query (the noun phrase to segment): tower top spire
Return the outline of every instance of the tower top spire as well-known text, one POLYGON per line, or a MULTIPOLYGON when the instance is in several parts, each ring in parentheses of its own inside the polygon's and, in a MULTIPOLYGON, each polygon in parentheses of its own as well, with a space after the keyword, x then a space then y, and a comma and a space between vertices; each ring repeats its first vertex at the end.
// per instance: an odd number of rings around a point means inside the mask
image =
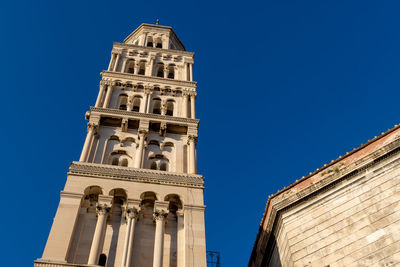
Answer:
POLYGON ((159 19, 156 20, 156 25, 159 25, 159 19))

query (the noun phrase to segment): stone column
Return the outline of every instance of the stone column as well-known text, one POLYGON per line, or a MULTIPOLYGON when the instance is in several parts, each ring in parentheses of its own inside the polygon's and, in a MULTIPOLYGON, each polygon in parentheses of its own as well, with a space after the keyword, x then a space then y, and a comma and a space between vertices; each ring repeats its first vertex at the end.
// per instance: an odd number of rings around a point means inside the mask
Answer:
POLYGON ((115 53, 111 53, 111 59, 107 70, 110 71, 111 71, 112 67, 112 63, 114 59, 115 53))
POLYGON ((138 148, 136 152, 136 155, 134 167, 137 168, 141 168, 143 155, 144 149, 144 141, 147 134, 147 131, 143 130, 139 130, 138 132, 139 142, 138 148))
POLYGON ((128 58, 123 58, 123 62, 121 70, 122 73, 125 73, 126 63, 127 65, 128 58))
POLYGON ((92 123, 89 122, 88 125, 87 130, 87 134, 82 151, 79 161, 84 162, 86 161, 89 153, 89 148, 92 141, 93 137, 96 132, 98 126, 96 124, 92 123))
POLYGON ((145 86, 145 92, 144 90, 145 96, 143 102, 143 104, 141 102, 141 111, 139 112, 148 113, 150 112, 148 110, 149 106, 149 98, 151 98, 152 92, 153 87, 151 86, 145 86), (143 109, 142 108, 143 105, 143 109))
POLYGON ((164 78, 167 78, 168 76, 168 67, 166 66, 164 66, 164 78))
POLYGON ((106 85, 104 81, 101 81, 100 84, 100 88, 99 92, 95 105, 95 107, 99 107, 101 103, 101 100, 103 96, 105 89, 106 85))
POLYGON ((128 208, 126 211, 127 224, 125 241, 124 246, 122 260, 122 267, 129 267, 131 261, 133 248, 133 244, 135 227, 136 220, 138 212, 136 208, 128 208))
POLYGON ((163 100, 162 99, 160 108, 161 110, 161 115, 166 115, 167 105, 165 101, 163 100))
POLYGON ((191 118, 194 119, 195 119, 195 99, 196 97, 194 93, 190 95, 191 105, 191 118))
POLYGON ((153 217, 156 223, 155 238, 154 248, 153 261, 153 267, 162 267, 163 265, 164 240, 165 220, 166 216, 167 217, 168 213, 163 210, 156 210, 153 215, 153 217))
POLYGON ((150 59, 149 70, 149 76, 153 76, 153 69, 154 65, 155 57, 151 57, 150 59))
POLYGON ((179 210, 176 212, 177 218, 177 267, 184 267, 185 265, 185 235, 184 218, 184 214, 183 210, 179 210))
POLYGON ((193 81, 193 64, 191 63, 189 63, 190 78, 190 81, 193 81))
POLYGON ((138 75, 140 65, 139 62, 135 62, 134 74, 137 75, 138 75))
POLYGON ((108 108, 111 97, 112 96, 113 86, 112 84, 108 84, 107 89, 106 96, 103 104, 103 108, 108 108))
POLYGON ((182 98, 183 96, 182 111, 182 117, 187 118, 188 116, 188 96, 187 92, 183 92, 182 98))
POLYGON ((101 241, 103 237, 106 224, 107 217, 110 210, 110 208, 106 205, 102 205, 98 204, 96 210, 98 215, 97 222, 93 239, 89 255, 88 265, 97 265, 101 246, 101 241))
POLYGON ((188 136, 189 157, 189 167, 188 169, 190 174, 195 174, 195 159, 196 157, 195 152, 195 148, 197 141, 197 137, 193 135, 189 135, 191 136, 188 136))
POLYGON ((116 72, 118 67, 119 61, 121 54, 119 53, 117 53, 116 59, 113 67, 113 71, 116 72))

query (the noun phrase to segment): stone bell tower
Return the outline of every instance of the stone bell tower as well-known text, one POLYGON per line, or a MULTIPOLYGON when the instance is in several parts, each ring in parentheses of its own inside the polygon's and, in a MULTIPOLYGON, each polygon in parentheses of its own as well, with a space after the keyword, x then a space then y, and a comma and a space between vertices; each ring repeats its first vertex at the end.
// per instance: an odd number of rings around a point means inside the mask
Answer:
POLYGON ((196 83, 193 79, 192 67, 194 54, 187 51, 171 27, 142 24, 121 43, 114 43, 108 70, 101 72, 100 90, 95 104, 86 115, 88 122, 87 135, 79 161, 70 163, 66 184, 60 195, 60 201, 42 257, 35 261, 35 267, 87 266, 128 267, 158 267, 177 266, 206 267, 206 259, 203 194, 204 187, 203 176, 196 174, 196 146, 199 121, 195 116, 196 83))

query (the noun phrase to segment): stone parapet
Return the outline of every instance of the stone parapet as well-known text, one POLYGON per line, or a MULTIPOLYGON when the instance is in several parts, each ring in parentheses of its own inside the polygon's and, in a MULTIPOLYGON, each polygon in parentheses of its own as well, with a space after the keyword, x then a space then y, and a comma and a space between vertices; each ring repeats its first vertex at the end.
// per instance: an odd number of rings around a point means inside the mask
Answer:
POLYGON ((109 165, 81 162, 71 162, 68 174, 71 175, 83 175, 86 177, 92 177, 110 179, 124 180, 137 182, 150 183, 179 186, 195 188, 204 188, 204 177, 200 175, 194 174, 176 173, 161 171, 147 169, 124 167, 109 165))

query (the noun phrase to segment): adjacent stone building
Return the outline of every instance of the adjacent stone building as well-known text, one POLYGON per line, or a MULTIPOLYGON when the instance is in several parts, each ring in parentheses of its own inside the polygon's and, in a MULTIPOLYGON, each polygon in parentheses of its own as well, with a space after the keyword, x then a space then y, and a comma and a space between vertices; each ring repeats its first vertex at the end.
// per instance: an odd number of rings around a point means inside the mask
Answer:
POLYGON ((171 27, 143 24, 121 43, 114 43, 108 70, 101 72, 100 90, 95 104, 85 116, 89 120, 87 134, 79 161, 70 163, 66 184, 60 195, 60 201, 42 257, 34 262, 35 267, 95 266, 120 267, 206 267, 206 257, 204 217, 205 206, 203 200, 204 178, 196 173, 196 146, 199 121, 195 115, 196 84, 193 80, 192 70, 194 54, 186 49, 171 27))
POLYGON ((249 267, 274 266, 316 266, 320 267, 349 266, 400 266, 400 124, 349 153, 328 164, 269 197, 249 262, 249 267))

